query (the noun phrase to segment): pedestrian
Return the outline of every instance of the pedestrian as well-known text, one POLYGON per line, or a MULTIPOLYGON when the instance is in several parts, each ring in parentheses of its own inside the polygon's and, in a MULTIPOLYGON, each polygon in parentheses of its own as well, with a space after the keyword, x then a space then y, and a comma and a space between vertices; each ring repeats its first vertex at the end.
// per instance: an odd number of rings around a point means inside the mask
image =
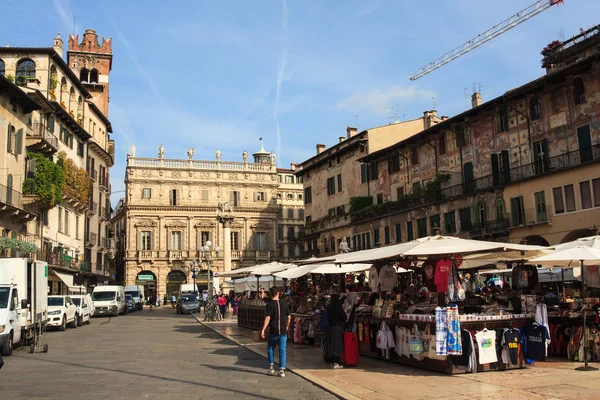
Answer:
POLYGON ((1 354, 0 355, 0 368, 1 370, 4 364, 3 358, 1 354))
POLYGON ((157 307, 159 307, 160 309, 161 304, 161 300, 160 293, 158 293, 157 296, 157 307))
POLYGON ((280 300, 281 289, 273 286, 270 290, 272 296, 270 301, 266 304, 266 315, 261 333, 261 338, 266 339, 266 329, 269 328, 269 333, 267 343, 268 359, 269 365, 268 374, 275 375, 274 360, 274 351, 275 347, 279 346, 279 377, 285 377, 286 359, 287 335, 291 321, 291 317, 288 306, 286 301, 280 300))
POLYGON ((223 294, 219 295, 218 302, 220 310, 221 313, 223 318, 225 318, 225 314, 227 309, 227 301, 223 295, 221 295, 223 294))
POLYGON ((172 308, 175 308, 177 298, 176 300, 176 297, 174 293, 173 293, 171 297, 171 304, 172 308))
POLYGON ((234 296, 231 305, 232 305, 233 317, 236 318, 237 318, 238 312, 238 306, 239 298, 236 296, 234 296))
POLYGON ((347 316, 343 308, 340 296, 336 294, 331 297, 331 302, 327 310, 327 314, 329 318, 330 327, 327 334, 328 344, 328 357, 332 363, 331 365, 333 369, 343 368, 340 362, 343 349, 343 324, 347 321, 347 316))

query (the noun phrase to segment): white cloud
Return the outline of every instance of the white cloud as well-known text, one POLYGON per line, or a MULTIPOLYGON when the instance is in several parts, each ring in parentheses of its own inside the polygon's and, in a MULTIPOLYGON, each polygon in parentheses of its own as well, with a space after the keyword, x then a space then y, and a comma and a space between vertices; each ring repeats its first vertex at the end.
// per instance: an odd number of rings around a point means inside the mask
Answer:
POLYGON ((365 110, 375 114, 384 115, 390 112, 385 108, 392 106, 397 103, 412 101, 430 101, 436 94, 432 91, 419 89, 413 86, 409 87, 394 86, 385 90, 374 90, 366 92, 356 92, 349 97, 338 101, 337 106, 338 109, 352 112, 359 112, 365 110))
POLYGON ((71 11, 69 7, 69 0, 54 0, 54 7, 59 15, 64 25, 68 32, 70 32, 74 34, 80 32, 78 25, 76 25, 75 16, 71 11), (73 32, 70 31, 73 30, 73 32))

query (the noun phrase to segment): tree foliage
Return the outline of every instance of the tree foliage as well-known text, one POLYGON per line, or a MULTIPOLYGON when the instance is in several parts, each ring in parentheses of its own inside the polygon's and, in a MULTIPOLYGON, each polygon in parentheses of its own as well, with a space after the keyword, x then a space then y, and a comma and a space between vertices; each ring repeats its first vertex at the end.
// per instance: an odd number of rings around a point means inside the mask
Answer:
POLYGON ((75 165, 75 163, 70 159, 66 158, 66 154, 63 152, 58 153, 58 165, 63 169, 65 185, 63 191, 64 195, 77 200, 79 203, 88 205, 89 201, 89 197, 92 185, 91 180, 86 170, 75 165))
POLYGON ((63 189, 65 181, 63 169, 49 158, 39 153, 29 153, 28 158, 35 163, 35 172, 32 177, 28 177, 24 180, 23 187, 23 194, 39 195, 42 208, 52 208, 57 204, 62 202, 63 189))

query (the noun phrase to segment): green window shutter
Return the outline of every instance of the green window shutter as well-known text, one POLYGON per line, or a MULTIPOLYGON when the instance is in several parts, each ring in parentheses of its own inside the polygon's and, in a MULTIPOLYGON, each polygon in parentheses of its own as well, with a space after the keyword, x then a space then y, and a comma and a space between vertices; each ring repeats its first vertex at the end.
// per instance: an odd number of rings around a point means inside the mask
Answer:
POLYGON ((11 153, 12 147, 12 139, 11 130, 12 126, 9 122, 8 126, 7 135, 7 152, 10 153, 11 153))
POLYGON ((479 206, 478 208, 477 204, 472 204, 471 208, 472 222, 476 225, 480 223, 479 206))
POLYGON ((22 147, 23 149, 23 130, 21 127, 18 131, 17 129, 16 138, 16 154, 22 154, 23 152, 22 147))
POLYGON ((493 181, 493 185, 495 186, 499 185, 500 181, 500 176, 498 160, 498 154, 494 153, 491 154, 492 173, 493 181))
POLYGON ((401 241, 401 224, 396 224, 395 227, 395 235, 396 243, 400 243, 401 241))
POLYGON ((516 198, 512 198, 510 199, 511 211, 511 222, 512 226, 517 226, 518 224, 519 219, 518 214, 520 212, 517 208, 517 200, 516 198))

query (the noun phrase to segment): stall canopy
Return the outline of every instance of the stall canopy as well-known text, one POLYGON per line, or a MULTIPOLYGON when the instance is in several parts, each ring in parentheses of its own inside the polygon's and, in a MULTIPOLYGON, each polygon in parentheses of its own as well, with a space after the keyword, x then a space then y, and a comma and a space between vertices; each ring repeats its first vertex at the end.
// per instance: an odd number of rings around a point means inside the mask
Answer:
POLYGON ((69 291, 79 291, 78 287, 73 283, 73 279, 74 279, 73 275, 66 274, 55 271, 54 270, 54 274, 58 276, 61 281, 67 286, 69 291))
POLYGON ((556 245, 550 247, 557 251, 571 248, 580 246, 589 247, 600 249, 600 235, 582 238, 569 242, 556 245))
POLYGON ((600 264, 600 249, 581 245, 573 247, 565 248, 562 250, 556 250, 546 255, 532 259, 529 261, 533 264, 555 266, 565 268, 583 267, 585 265, 596 265, 600 264))
POLYGON ((243 268, 220 274, 220 276, 225 277, 233 277, 256 276, 261 276, 270 275, 274 273, 286 270, 290 268, 295 268, 298 266, 295 264, 287 264, 276 262, 272 262, 270 263, 243 268))
POLYGON ((262 277, 258 278, 252 277, 243 278, 234 280, 229 282, 234 288, 235 292, 256 291, 257 289, 257 282, 258 284, 258 289, 263 288, 266 290, 270 289, 273 286, 282 286, 284 282, 280 279, 274 279, 270 277, 262 277))
POLYGON ((493 242, 465 239, 439 235, 417 239, 413 241, 379 248, 360 251, 353 253, 342 254, 336 257, 335 263, 350 263, 365 262, 405 256, 411 256, 424 257, 438 255, 486 253, 489 255, 489 259, 480 261, 490 263, 495 259, 498 254, 507 252, 520 259, 524 259, 544 254, 545 247, 497 242, 493 242))
POLYGON ((327 263, 323 264, 312 264, 306 265, 296 268, 292 268, 272 274, 276 277, 291 279, 300 277, 310 273, 325 274, 342 274, 366 271, 370 268, 372 264, 338 264, 327 263))

